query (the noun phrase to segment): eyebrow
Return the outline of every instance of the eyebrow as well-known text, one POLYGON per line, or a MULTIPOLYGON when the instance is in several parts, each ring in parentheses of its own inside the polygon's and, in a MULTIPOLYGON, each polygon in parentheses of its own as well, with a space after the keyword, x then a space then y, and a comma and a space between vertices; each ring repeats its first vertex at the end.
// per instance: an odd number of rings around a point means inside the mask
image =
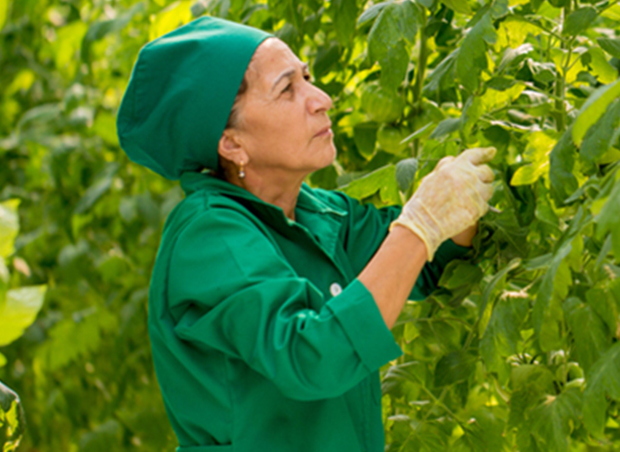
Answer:
MULTIPOLYGON (((272 87, 271 91, 273 91, 277 85, 281 82, 281 80, 285 78, 290 77, 295 74, 296 70, 297 69, 289 69, 278 76, 278 77, 272 86, 272 87)), ((308 70, 308 64, 304 63, 303 63, 301 67, 302 68, 302 72, 307 72, 308 70)))

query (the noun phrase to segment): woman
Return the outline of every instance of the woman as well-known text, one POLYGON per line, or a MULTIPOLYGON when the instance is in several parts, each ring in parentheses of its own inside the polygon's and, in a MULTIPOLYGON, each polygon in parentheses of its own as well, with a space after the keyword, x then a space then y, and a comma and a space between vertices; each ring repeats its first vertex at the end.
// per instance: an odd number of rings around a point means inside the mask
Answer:
POLYGON ((283 42, 262 31, 205 16, 145 46, 138 59, 119 112, 118 128, 121 145, 132 159, 171 179, 179 178, 187 196, 168 217, 151 281, 149 305, 149 330, 157 374, 170 420, 180 442, 179 452, 237 451, 266 452, 383 451, 384 445, 378 368, 403 354, 390 331, 407 298, 422 299, 433 289, 446 263, 467 253, 479 217, 486 212, 493 174, 483 163, 493 157, 493 149, 476 149, 442 160, 403 208, 378 209, 362 205, 344 194, 311 188, 302 182, 308 174, 330 164, 336 156, 328 114, 332 100, 309 81, 308 69, 283 42))

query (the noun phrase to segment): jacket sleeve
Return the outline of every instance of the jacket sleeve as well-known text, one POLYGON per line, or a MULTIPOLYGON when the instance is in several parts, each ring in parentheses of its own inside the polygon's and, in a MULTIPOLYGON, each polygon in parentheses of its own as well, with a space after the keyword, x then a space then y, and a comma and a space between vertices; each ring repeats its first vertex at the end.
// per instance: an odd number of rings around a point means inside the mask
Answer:
POLYGON ((287 397, 300 400, 313 400, 333 397, 344 393, 382 365, 403 354, 385 324, 371 294, 357 278, 338 295, 325 303, 321 292, 306 279, 298 277, 261 230, 261 226, 234 210, 218 209, 198 214, 180 234, 171 256, 168 288, 169 306, 175 322, 175 332, 181 339, 207 351, 214 349, 241 360, 275 384, 287 397), (309 306, 323 306, 318 312, 309 306))
MULTIPOLYGON (((400 214, 402 207, 398 206, 391 206, 378 209, 373 204, 362 204, 357 200, 341 192, 317 189, 320 195, 328 197, 331 201, 348 212, 348 226, 343 230, 345 251, 349 257, 355 272, 359 274, 374 255, 388 234, 390 225, 400 214)), ((418 301, 424 299, 435 290, 442 273, 450 261, 464 257, 471 249, 457 245, 450 239, 442 243, 435 254, 433 261, 425 264, 410 294, 409 299, 418 301)))

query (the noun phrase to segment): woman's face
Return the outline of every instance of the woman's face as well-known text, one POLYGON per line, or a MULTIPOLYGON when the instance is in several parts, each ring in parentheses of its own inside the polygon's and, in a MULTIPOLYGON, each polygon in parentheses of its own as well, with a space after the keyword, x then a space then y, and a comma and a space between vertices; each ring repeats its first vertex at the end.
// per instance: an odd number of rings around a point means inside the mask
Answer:
POLYGON ((234 133, 247 157, 245 160, 248 170, 264 174, 282 171, 302 176, 331 164, 336 154, 330 120, 327 114, 332 105, 330 97, 311 83, 307 65, 301 62, 284 42, 275 38, 268 38, 258 47, 245 75, 249 87, 237 105, 238 121, 234 128, 234 133))

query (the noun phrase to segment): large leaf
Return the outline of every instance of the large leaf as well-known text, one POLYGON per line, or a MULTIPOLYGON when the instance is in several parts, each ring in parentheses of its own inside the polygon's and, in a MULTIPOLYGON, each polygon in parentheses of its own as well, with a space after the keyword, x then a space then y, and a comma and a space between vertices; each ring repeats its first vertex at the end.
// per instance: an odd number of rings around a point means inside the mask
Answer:
POLYGON ((611 103, 603 115, 586 133, 582 142, 580 155, 588 161, 593 162, 597 161, 617 140, 620 130, 620 98, 611 103))
POLYGON ((384 7, 378 17, 375 21, 368 35, 368 48, 370 56, 373 61, 381 61, 386 58, 391 47, 401 40, 411 43, 414 42, 418 27, 420 13, 416 5, 408 0, 397 3, 390 3, 384 7))
POLYGON ((549 170, 549 155, 557 142, 545 132, 534 132, 529 135, 527 141, 527 146, 524 153, 524 159, 529 163, 519 168, 514 174, 510 182, 511 185, 516 186, 533 184, 549 170))
POLYGON ((584 393, 583 414, 584 425, 595 436, 602 437, 605 424, 605 417, 608 404, 605 398, 606 395, 617 401, 620 401, 620 343, 616 343, 604 354, 597 361, 586 375, 586 388, 584 393))
POLYGON ((570 36, 574 36, 583 32, 591 25, 598 15, 596 9, 589 7, 584 7, 574 11, 566 17, 562 34, 570 36))
POLYGON ((599 38, 597 41, 600 46, 604 50, 612 56, 620 59, 620 38, 610 39, 612 38, 599 38))
POLYGON ((453 384, 458 382, 467 380, 475 368, 476 357, 474 355, 461 351, 456 351, 443 356, 438 362, 435 369, 435 386, 440 387, 453 384))
POLYGON ((533 421, 531 432, 535 438, 540 450, 544 450, 550 452, 563 452, 569 450, 569 444, 568 439, 572 431, 578 423, 581 414, 582 396, 581 391, 577 388, 572 387, 555 396, 548 395, 545 400, 533 411, 531 416, 533 421))
POLYGON ((611 341, 605 324, 601 318, 592 307, 582 302, 574 296, 564 302, 564 307, 574 340, 573 346, 575 355, 580 365, 587 374, 592 366, 611 345, 611 341))
POLYGON ((589 97, 580 110, 577 118, 572 128, 572 134, 574 142, 579 146, 586 133, 592 125, 598 121, 605 112, 609 105, 620 96, 620 79, 615 82, 599 88, 589 97))
POLYGON ((381 200, 388 204, 397 204, 400 200, 400 196, 398 190, 398 186, 395 174, 396 169, 394 165, 388 165, 356 180, 338 189, 354 198, 361 199, 369 197, 378 192, 381 200))
POLYGON ((494 308, 490 319, 480 343, 480 353, 489 371, 495 372, 499 372, 507 357, 511 356, 517 352, 517 343, 521 338, 520 334, 521 326, 528 312, 530 301, 527 296, 517 297, 501 297, 494 308))
POLYGON ((480 80, 480 75, 483 70, 487 69, 487 44, 494 44, 497 38, 497 34, 493 26, 490 13, 486 13, 480 20, 468 33, 462 43, 456 61, 456 70, 462 85, 466 87, 469 91, 474 92, 478 89, 480 80))
POLYGON ((598 225, 599 230, 599 234, 611 233, 611 237, 614 254, 618 260, 620 256, 620 217, 618 214, 618 206, 620 206, 620 173, 618 171, 615 184, 604 205, 596 217, 595 220, 598 225))
POLYGON ((20 337, 25 329, 33 323, 37 315, 43 304, 44 297, 46 292, 46 286, 42 285, 8 290, 3 304, 0 304, 0 346, 6 345, 20 337))
POLYGON ((344 46, 350 41, 352 40, 356 27, 357 11, 357 2, 345 0, 335 0, 330 3, 334 20, 334 24, 338 41, 344 46))

